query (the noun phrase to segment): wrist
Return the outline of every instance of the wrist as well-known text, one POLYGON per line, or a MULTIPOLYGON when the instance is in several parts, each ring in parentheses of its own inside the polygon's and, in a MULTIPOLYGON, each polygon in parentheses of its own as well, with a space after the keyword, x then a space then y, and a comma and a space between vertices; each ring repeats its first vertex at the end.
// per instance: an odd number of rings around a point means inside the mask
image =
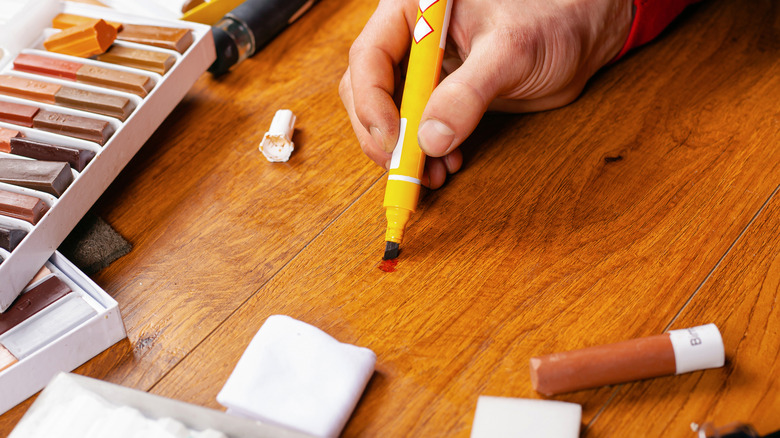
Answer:
POLYGON ((601 1, 602 7, 601 15, 594 21, 599 25, 593 29, 592 40, 596 45, 593 49, 592 64, 588 67, 591 75, 605 65, 613 61, 624 46, 631 30, 634 16, 634 9, 633 0, 607 0, 601 1))

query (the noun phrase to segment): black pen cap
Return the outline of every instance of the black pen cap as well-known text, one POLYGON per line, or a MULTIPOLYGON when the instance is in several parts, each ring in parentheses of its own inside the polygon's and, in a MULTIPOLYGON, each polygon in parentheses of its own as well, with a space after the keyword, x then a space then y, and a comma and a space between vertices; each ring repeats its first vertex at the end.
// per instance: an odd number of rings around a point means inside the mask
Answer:
POLYGON ((208 70, 216 75, 224 73, 232 66, 251 56, 294 21, 313 5, 316 0, 246 0, 223 18, 213 29, 217 55, 217 59, 208 70))
POLYGON ((215 60, 208 70, 210 72, 216 76, 226 73, 229 69, 239 61, 239 50, 235 41, 223 28, 215 26, 212 30, 217 56, 215 60))

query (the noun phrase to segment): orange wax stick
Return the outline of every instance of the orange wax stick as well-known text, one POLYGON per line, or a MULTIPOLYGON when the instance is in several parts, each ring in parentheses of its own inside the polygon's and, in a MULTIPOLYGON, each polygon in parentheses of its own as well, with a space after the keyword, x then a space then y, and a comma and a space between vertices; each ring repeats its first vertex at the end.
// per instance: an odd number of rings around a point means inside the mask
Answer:
POLYGON ((115 69, 108 68, 31 54, 19 54, 13 62, 14 70, 41 75, 45 75, 106 88, 114 89, 135 94, 144 98, 154 86, 154 82, 147 76, 115 69))
POLYGON ((8 95, 33 100, 50 103, 55 103, 55 95, 59 92, 62 87, 61 85, 33 80, 25 78, 7 75, 0 75, 0 94, 8 95))
POLYGON ((406 80, 400 111, 400 119, 401 123, 398 142, 392 156, 383 206, 385 207, 388 222, 386 236, 387 245, 384 259, 392 259, 398 256, 398 246, 402 241, 405 228, 412 212, 416 210, 425 160, 425 156, 418 144, 417 133, 423 111, 433 91, 439 80, 452 4, 452 0, 420 0, 415 28, 413 33, 406 80))
POLYGON ((8 75, 0 75, 0 94, 30 99, 43 102, 52 103, 62 106, 114 117, 124 121, 130 115, 134 108, 133 103, 125 97, 77 89, 52 83, 8 75))
POLYGON ((16 130, 0 127, 0 152, 10 153, 10 142, 11 138, 19 138, 24 136, 22 133, 16 130))
POLYGON ((0 121, 19 125, 27 127, 33 127, 33 119, 39 111, 39 108, 27 105, 14 103, 10 102, 0 101, 0 121))
POLYGON ((108 24, 104 20, 99 19, 65 29, 58 33, 51 36, 45 40, 43 44, 46 49, 53 52, 80 57, 88 57, 99 54, 104 53, 115 40, 117 35, 116 29, 108 24))
MULTIPOLYGON (((59 13, 52 21, 52 26, 57 29, 66 29, 75 26, 81 25, 92 22, 95 18, 65 13, 59 13)), ((123 24, 118 22, 106 21, 106 23, 115 28, 118 34, 123 28, 123 24)))
POLYGON ((40 199, 35 197, 2 190, 0 190, 0 215, 2 215, 27 221, 34 225, 38 223, 43 216, 48 210, 48 206, 40 199))
POLYGON ((78 70, 84 66, 80 63, 36 55, 28 54, 19 54, 14 61, 14 69, 20 71, 37 74, 41 74, 76 81, 78 70))

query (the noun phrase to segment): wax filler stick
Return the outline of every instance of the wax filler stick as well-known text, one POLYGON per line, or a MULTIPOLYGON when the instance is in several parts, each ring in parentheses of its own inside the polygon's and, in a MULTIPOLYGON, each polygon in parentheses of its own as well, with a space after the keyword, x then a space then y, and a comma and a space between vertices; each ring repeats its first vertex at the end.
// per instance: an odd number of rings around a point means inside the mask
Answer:
MULTIPOLYGON (((52 28, 63 30, 76 26, 94 22, 96 18, 82 16, 74 14, 60 13, 52 20, 52 28)), ((122 23, 109 21, 105 22, 119 32, 122 28, 122 23)))
POLYGON ((10 151, 10 142, 11 138, 19 138, 25 136, 19 131, 0 127, 0 152, 4 152, 6 153, 10 151))
POLYGON ((27 221, 34 225, 37 224, 48 210, 48 206, 39 198, 0 189, 0 215, 6 216, 27 221))
POLYGON ((27 319, 12 329, 0 336, 0 342, 17 360, 22 360, 84 322, 96 314, 96 310, 77 294, 70 293, 48 306, 43 310, 27 319))
POLYGON ((386 244, 384 259, 392 259, 397 258, 407 222, 417 206, 425 160, 425 156, 418 143, 417 134, 423 111, 439 79, 446 40, 452 1, 420 0, 415 28, 413 33, 406 80, 400 111, 400 123, 399 138, 392 156, 383 206, 386 210, 387 221, 386 244))
POLYGON ((123 29, 118 34, 117 39, 125 41, 154 46, 176 51, 183 54, 193 41, 192 30, 185 28, 177 28, 145 25, 125 24, 123 29))
POLYGON ((0 182, 6 183, 35 190, 46 192, 58 197, 61 196, 73 180, 73 176, 70 165, 64 162, 30 160, 0 157, 0 182))
POLYGON ((713 324, 701 326, 679 330, 673 330, 661 335, 647 337, 611 344, 531 358, 530 363, 531 380, 535 390, 546 395, 553 395, 601 386, 628 382, 638 380, 724 366, 725 358, 723 342, 718 328, 713 324))
POLYGON ((95 57, 99 61, 121 65, 128 67, 149 71, 163 75, 174 65, 176 60, 174 56, 160 51, 148 50, 113 45, 104 53, 95 57))
POLYGON ((43 43, 46 50, 62 54, 86 58, 87 57, 105 52, 109 48, 116 38, 117 34, 116 29, 101 19, 94 19, 89 22, 68 28, 47 38, 43 43))
POLYGON ((85 64, 32 54, 19 54, 13 62, 14 70, 41 75, 45 75, 91 85, 119 90, 135 94, 144 98, 154 86, 154 82, 147 76, 120 70, 85 64))
POLYGON ((209 67, 209 71, 216 76, 226 73, 231 67, 252 56, 261 48, 265 46, 270 40, 295 21, 313 5, 316 0, 247 0, 227 14, 212 28, 216 49, 216 61, 209 67))
POLYGON ((131 100, 125 97, 69 87, 54 83, 10 75, 0 74, 0 94, 38 101, 46 103, 54 103, 61 106, 115 117, 123 121, 131 114, 135 107, 131 100))
POLYGON ((18 325, 22 322, 46 308, 63 297, 72 292, 70 288, 61 280, 57 276, 52 276, 36 286, 32 289, 19 296, 14 302, 4 313, 0 314, 0 335, 4 334, 18 325))
POLYGON ((26 230, 15 229, 11 229, 3 227, 0 227, 0 248, 2 248, 9 252, 14 250, 27 234, 26 230))
POLYGON ((39 112, 39 108, 27 105, 14 103, 10 102, 0 101, 0 121, 14 124, 30 128, 34 125, 33 120, 35 115, 39 112))
POLYGON ((10 141, 9 153, 38 160, 51 161, 60 161, 69 163, 72 168, 81 173, 87 165, 96 155, 94 151, 67 147, 37 141, 26 138, 12 138, 10 141))

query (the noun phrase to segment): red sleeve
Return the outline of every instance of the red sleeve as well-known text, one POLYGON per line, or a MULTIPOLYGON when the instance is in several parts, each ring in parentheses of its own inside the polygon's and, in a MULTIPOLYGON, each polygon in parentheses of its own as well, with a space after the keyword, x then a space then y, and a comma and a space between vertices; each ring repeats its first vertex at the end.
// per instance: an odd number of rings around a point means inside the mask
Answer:
POLYGON ((615 60, 623 56, 629 51, 650 41, 660 34, 674 19, 678 15, 689 5, 697 2, 701 0, 633 0, 635 11, 632 26, 627 40, 615 60))

